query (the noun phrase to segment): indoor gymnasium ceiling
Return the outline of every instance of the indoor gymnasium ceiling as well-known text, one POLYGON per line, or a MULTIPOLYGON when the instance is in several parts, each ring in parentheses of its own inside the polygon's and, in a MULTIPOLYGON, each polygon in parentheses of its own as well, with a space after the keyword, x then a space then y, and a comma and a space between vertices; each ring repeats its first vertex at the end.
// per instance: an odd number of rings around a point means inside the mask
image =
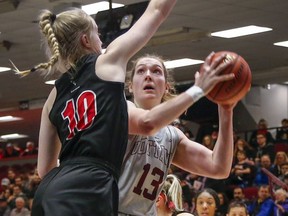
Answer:
MULTIPOLYGON (((288 0, 283 0, 178 0, 173 12, 157 32, 158 38, 154 37, 149 45, 140 52, 156 53, 168 59, 184 58, 185 57, 203 60, 212 51, 228 50, 236 52, 243 56, 251 67, 254 85, 264 85, 272 83, 282 83, 288 80, 288 48, 274 46, 273 43, 281 41, 288 40, 288 30, 287 26, 288 16, 288 0), (248 25, 266 26, 273 29, 273 31, 231 39, 226 39, 209 36, 213 32, 238 27, 242 27, 248 25)), ((27 69, 44 60, 43 52, 40 48, 39 30, 36 22, 38 13, 42 9, 49 9, 58 8, 64 4, 73 6, 74 2, 84 4, 99 2, 94 0, 71 1, 67 0, 0 0, 0 66, 10 67, 9 58, 21 69, 27 69), (15 10, 10 4, 20 2, 15 10)), ((37 73, 21 79, 11 72, 0 73, 0 111, 10 111, 19 109, 19 102, 29 102, 31 107, 41 106, 53 86, 45 85, 42 78, 37 73)), ((199 66, 193 66, 174 69, 174 78, 179 85, 193 82, 194 74, 199 66)), ((20 123, 27 128, 38 128, 40 112, 29 116, 30 124, 20 123)), ((142 2, 138 0, 116 0, 112 3, 121 3, 127 5, 142 2)), ((11 132, 0 122, 0 135, 11 132)), ((14 131, 21 127, 14 125, 14 131)))

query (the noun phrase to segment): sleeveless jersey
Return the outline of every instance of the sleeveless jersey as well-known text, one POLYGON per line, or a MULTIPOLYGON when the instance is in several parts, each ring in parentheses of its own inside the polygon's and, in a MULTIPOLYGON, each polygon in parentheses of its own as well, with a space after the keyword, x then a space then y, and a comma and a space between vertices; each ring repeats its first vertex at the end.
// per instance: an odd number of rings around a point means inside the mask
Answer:
POLYGON ((107 81, 100 79, 95 73, 95 63, 98 56, 94 54, 90 54, 83 57, 76 66, 76 74, 72 79, 71 71, 66 72, 56 81, 55 86, 57 90, 57 95, 54 103, 49 115, 50 120, 56 127, 62 146, 59 158, 60 162, 70 158, 81 157, 90 157, 99 159, 106 162, 119 174, 126 148, 128 139, 128 116, 126 99, 124 93, 124 83, 107 81))
POLYGON ((156 209, 155 202, 160 192, 167 175, 168 175, 168 170, 174 156, 179 139, 176 129, 172 126, 166 126, 159 131, 155 136, 131 136, 129 139, 122 170, 118 184, 119 186, 119 215, 139 215, 152 216, 156 215, 156 209))

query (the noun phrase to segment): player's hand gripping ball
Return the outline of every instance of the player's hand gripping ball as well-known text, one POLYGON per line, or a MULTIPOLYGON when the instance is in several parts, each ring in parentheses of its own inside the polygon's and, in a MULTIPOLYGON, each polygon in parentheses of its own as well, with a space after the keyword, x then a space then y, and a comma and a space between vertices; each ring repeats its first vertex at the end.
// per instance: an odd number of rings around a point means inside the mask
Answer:
POLYGON ((225 53, 227 57, 222 61, 233 61, 233 64, 221 72, 221 74, 225 74, 234 73, 235 77, 234 79, 228 81, 224 81, 219 83, 207 94, 207 98, 212 101, 218 104, 231 104, 236 102, 242 99, 247 93, 250 89, 251 85, 252 77, 250 68, 247 62, 239 55, 233 52, 227 51, 222 51, 215 53, 215 54, 212 60, 225 53))

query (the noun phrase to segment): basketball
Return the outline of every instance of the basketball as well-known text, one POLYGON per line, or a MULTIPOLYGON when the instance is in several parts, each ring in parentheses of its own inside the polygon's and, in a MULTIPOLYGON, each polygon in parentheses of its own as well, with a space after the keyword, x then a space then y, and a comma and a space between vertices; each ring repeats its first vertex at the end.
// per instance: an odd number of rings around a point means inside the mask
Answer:
POLYGON ((229 104, 234 103, 242 99, 250 89, 251 85, 252 77, 250 68, 248 64, 241 56, 236 53, 228 51, 222 51, 215 53, 212 61, 224 53, 226 54, 226 58, 222 62, 229 61, 235 62, 220 73, 225 74, 234 73, 235 77, 234 79, 228 81, 224 81, 219 83, 207 94, 207 98, 212 101, 218 104, 229 104))

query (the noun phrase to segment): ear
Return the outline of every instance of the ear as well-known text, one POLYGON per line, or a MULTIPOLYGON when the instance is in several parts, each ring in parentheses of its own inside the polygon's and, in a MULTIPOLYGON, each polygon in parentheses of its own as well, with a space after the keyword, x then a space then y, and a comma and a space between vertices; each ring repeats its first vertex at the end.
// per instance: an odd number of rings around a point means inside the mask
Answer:
POLYGON ((160 195, 159 194, 156 200, 156 205, 157 207, 161 205, 161 202, 160 201, 164 198, 160 195))
POLYGON ((169 93, 170 86, 169 83, 166 83, 166 88, 165 92, 166 94, 169 93))
POLYGON ((91 46, 89 38, 86 34, 83 34, 81 37, 81 42, 83 46, 83 47, 87 48, 91 48, 91 46))
POLYGON ((133 93, 132 87, 132 83, 130 82, 128 86, 129 93, 133 94, 131 93, 133 93))

